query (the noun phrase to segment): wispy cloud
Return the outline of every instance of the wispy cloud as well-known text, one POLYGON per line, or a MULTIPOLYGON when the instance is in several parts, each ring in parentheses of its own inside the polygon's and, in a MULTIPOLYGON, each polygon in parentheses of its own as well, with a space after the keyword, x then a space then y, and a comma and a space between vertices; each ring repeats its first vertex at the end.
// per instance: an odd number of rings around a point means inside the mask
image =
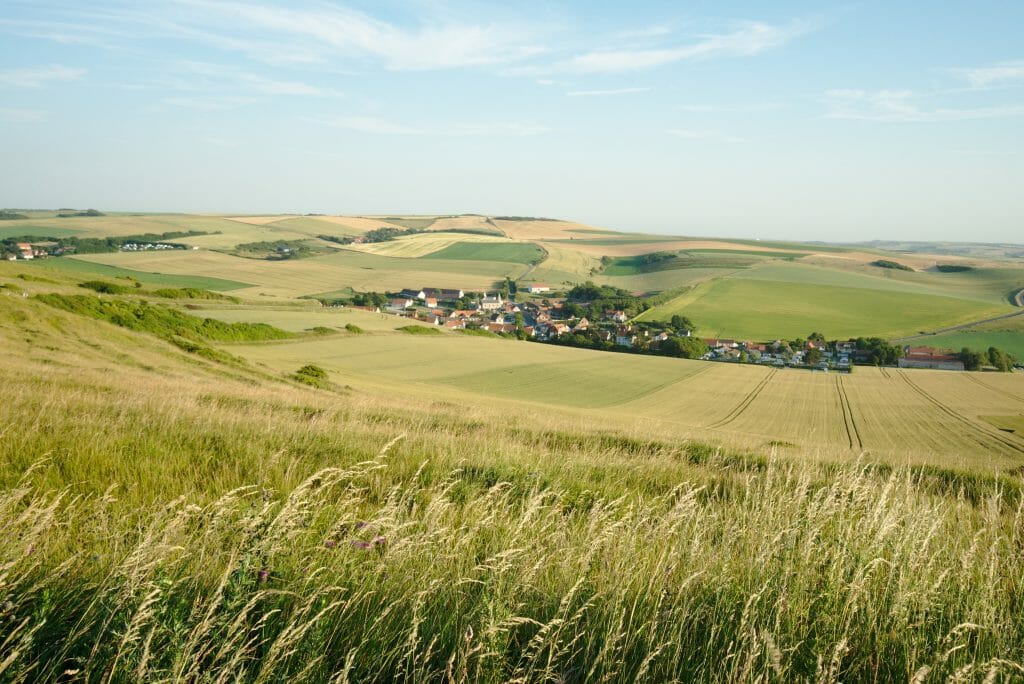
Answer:
POLYGON ((996 85, 1003 85, 1009 83, 1019 83, 1024 84, 1024 61, 1009 61, 981 67, 951 69, 952 74, 966 81, 976 88, 985 88, 996 85))
POLYGON ((677 109, 684 112, 693 113, 754 113, 781 109, 785 106, 781 103, 771 102, 758 103, 735 105, 699 104, 689 104, 679 105, 677 109))
POLYGON ((829 108, 827 118, 898 123, 929 122, 943 122, 1016 117, 1024 116, 1024 105, 1005 105, 981 107, 923 107, 919 102, 927 96, 908 90, 884 90, 871 92, 854 89, 829 90, 826 94, 826 102, 829 108))
POLYGON ((21 88, 41 88, 52 82, 63 82, 76 80, 85 75, 86 69, 72 68, 54 64, 48 66, 0 70, 0 85, 21 88))
POLYGON ((674 128, 667 131, 673 136, 689 140, 700 140, 727 143, 739 143, 746 142, 744 138, 713 130, 699 130, 674 128))
POLYGON ((239 96, 206 96, 198 95, 186 97, 169 97, 162 100, 163 104, 189 109, 205 111, 218 111, 235 109, 251 105, 259 102, 258 98, 239 96))
POLYGON ((252 52, 253 44, 233 45, 220 40, 224 32, 231 35, 240 24, 259 32, 288 37, 284 45, 274 40, 262 41, 262 51, 269 56, 289 49, 292 44, 304 45, 322 59, 339 56, 376 62, 390 70, 434 70, 513 62, 542 53, 543 48, 533 43, 527 30, 504 23, 465 23, 440 21, 427 23, 415 28, 406 28, 349 8, 327 5, 305 7, 247 4, 214 0, 179 0, 198 13, 200 20, 186 26, 178 22, 177 27, 183 36, 252 52))
POLYGON ((376 117, 338 117, 336 118, 316 119, 312 121, 326 125, 365 133, 395 135, 422 136, 426 135, 441 136, 518 136, 535 135, 547 132, 548 128, 544 126, 514 122, 508 123, 461 123, 439 126, 426 126, 410 125, 376 117))
POLYGON ((28 123, 41 121, 47 118, 47 112, 39 110, 0 107, 0 121, 15 123, 28 123))
MULTIPOLYGON (((805 21, 783 26, 748 21, 732 32, 699 36, 698 40, 689 44, 675 47, 662 47, 643 49, 618 49, 593 51, 580 54, 540 69, 553 72, 582 74, 627 72, 654 68, 686 60, 698 60, 722 57, 742 57, 755 55, 784 45, 799 36, 811 31, 814 27, 805 21)), ((523 71, 535 70, 539 67, 523 68, 523 71)))
POLYGON ((565 96, 572 97, 592 97, 615 96, 648 92, 652 90, 650 87, 632 87, 627 88, 600 90, 580 90, 567 92, 565 96))

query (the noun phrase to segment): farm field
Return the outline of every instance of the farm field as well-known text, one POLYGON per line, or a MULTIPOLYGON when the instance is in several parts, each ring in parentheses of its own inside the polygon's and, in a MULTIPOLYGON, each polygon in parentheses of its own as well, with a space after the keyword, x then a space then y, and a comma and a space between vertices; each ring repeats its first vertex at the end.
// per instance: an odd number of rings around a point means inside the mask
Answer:
POLYGON ((1009 306, 952 297, 904 291, 783 281, 752 280, 740 273, 697 285, 695 289, 641 315, 641 320, 667 320, 672 314, 684 314, 699 322, 702 335, 758 339, 791 338, 817 331, 832 339, 861 336, 898 337, 998 315, 1012 311, 1009 306))
POLYGON ((345 249, 392 257, 411 258, 420 258, 457 244, 494 244, 530 247, 530 243, 515 243, 504 237, 445 232, 431 232, 402 236, 391 241, 346 245, 345 249))
POLYGON ((179 275, 194 275, 223 278, 259 284, 247 290, 245 294, 274 296, 288 298, 319 293, 349 287, 361 291, 400 290, 406 287, 420 287, 427 283, 434 287, 459 287, 472 290, 488 290, 507 276, 516 277, 524 270, 524 266, 508 263, 447 260, 432 260, 426 263, 411 259, 393 258, 338 249, 334 254, 309 259, 282 261, 247 259, 209 251, 182 251, 143 254, 123 253, 85 255, 76 258, 86 261, 142 271, 179 275))
POLYGON ((986 384, 990 377, 934 371, 906 371, 859 368, 851 375, 596 352, 531 343, 468 337, 453 332, 424 339, 397 333, 232 347, 233 352, 280 371, 314 360, 342 379, 358 378, 372 383, 375 376, 392 383, 419 385, 420 391, 449 386, 471 395, 547 405, 560 409, 590 409, 590 415, 605 413, 618 419, 631 418, 681 436, 705 435, 729 444, 779 450, 790 455, 866 457, 896 463, 928 458, 950 466, 999 470, 1017 468, 1024 460, 1024 439, 997 431, 982 415, 1009 415, 1024 409, 1024 375, 1002 376, 1000 386, 986 384))
POLYGON ((101 277, 108 278, 132 278, 146 285, 169 287, 193 287, 217 291, 230 291, 254 287, 252 283, 240 282, 212 276, 197 275, 189 273, 176 274, 158 273, 128 268, 77 258, 60 258, 35 261, 29 268, 44 272, 55 272, 83 278, 101 277))

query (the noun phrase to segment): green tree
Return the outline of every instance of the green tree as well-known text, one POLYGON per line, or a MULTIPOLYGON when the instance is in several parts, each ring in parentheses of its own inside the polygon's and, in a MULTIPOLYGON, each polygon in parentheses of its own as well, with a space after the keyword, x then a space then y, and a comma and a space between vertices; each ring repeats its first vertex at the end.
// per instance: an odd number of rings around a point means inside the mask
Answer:
POLYGON ((820 349, 815 348, 809 350, 805 353, 804 360, 807 365, 817 365, 822 359, 823 355, 820 349))
POLYGON ((995 347, 990 347, 987 351, 986 355, 989 363, 1001 372, 1008 372, 1012 370, 1014 363, 1014 358, 1007 353, 995 347))
POLYGON ((984 360, 983 354, 965 347, 955 356, 963 363, 966 370, 979 370, 984 360))
POLYGON ((696 328, 691 319, 683 315, 673 315, 670 320, 670 327, 677 331, 684 331, 682 330, 694 331, 696 328))

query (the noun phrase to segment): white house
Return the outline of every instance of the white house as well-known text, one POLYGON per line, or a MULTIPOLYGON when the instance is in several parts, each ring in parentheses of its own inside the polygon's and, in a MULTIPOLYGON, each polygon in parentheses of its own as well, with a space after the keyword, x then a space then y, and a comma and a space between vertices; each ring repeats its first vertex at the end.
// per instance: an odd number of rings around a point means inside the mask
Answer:
POLYGON ((504 305, 504 301, 499 293, 497 293, 493 296, 485 295, 480 303, 480 309, 486 311, 500 310, 504 305))
POLYGON ((537 294, 551 291, 548 285, 541 283, 533 283, 527 289, 528 293, 533 294, 537 294))

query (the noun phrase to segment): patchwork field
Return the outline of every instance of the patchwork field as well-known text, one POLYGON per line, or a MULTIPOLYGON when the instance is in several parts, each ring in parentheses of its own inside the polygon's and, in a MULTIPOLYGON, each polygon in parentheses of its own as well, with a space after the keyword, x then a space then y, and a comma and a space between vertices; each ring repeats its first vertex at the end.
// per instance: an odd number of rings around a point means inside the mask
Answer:
POLYGON ((441 392, 470 404, 474 395, 484 400, 511 400, 560 409, 586 409, 620 419, 628 418, 684 436, 705 435, 729 444, 752 446, 811 457, 867 454, 870 459, 898 463, 933 458, 946 465, 1004 470, 1024 465, 1024 438, 1000 431, 982 417, 1024 412, 1024 375, 1000 376, 998 386, 991 384, 992 375, 954 374, 938 371, 906 371, 860 368, 852 375, 603 353, 524 342, 478 338, 452 333, 426 338, 394 333, 232 347, 233 352, 282 372, 313 361, 329 369, 338 382, 383 380, 400 392, 441 392))
POLYGON ((100 254, 75 257, 84 261, 155 273, 215 277, 259 284, 243 292, 247 295, 264 295, 288 298, 314 294, 345 288, 367 291, 400 290, 407 287, 459 287, 469 290, 488 290, 507 276, 517 277, 526 267, 505 262, 486 262, 440 259, 425 261, 366 254, 348 250, 338 250, 331 255, 299 260, 273 261, 247 259, 210 251, 188 251, 100 254))

